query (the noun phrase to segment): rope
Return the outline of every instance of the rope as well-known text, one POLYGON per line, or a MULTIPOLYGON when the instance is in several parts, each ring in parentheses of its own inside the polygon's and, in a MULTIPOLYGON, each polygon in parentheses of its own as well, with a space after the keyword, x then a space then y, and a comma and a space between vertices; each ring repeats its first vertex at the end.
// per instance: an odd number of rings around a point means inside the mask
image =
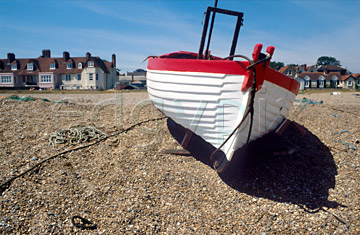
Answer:
POLYGON ((56 146, 54 145, 69 143, 73 145, 79 144, 83 142, 90 142, 94 140, 101 140, 107 137, 107 135, 103 132, 94 127, 76 127, 78 128, 74 128, 63 130, 57 130, 54 134, 50 136, 49 141, 49 145, 52 144, 54 148, 56 146))
POLYGON ((75 151, 92 146, 104 141, 109 138, 120 134, 125 133, 133 129, 138 126, 142 125, 142 124, 154 121, 165 119, 167 117, 162 117, 160 118, 156 118, 143 121, 135 124, 127 128, 122 130, 118 133, 113 133, 115 134, 108 135, 104 138, 91 143, 70 149, 66 150, 51 156, 45 159, 31 167, 27 170, 22 173, 11 178, 5 182, 0 185, 0 196, 7 189, 9 188, 11 184, 14 180, 23 176, 29 172, 40 166, 44 163, 50 160, 63 155, 70 152, 75 151))
POLYGON ((224 60, 237 57, 242 58, 248 61, 250 65, 246 68, 247 70, 252 69, 253 71, 253 83, 250 92, 250 98, 246 109, 243 117, 239 124, 236 127, 223 143, 211 154, 210 158, 210 162, 212 162, 215 169, 216 169, 216 160, 214 160, 215 155, 226 143, 235 133, 241 126, 244 122, 245 120, 248 116, 250 113, 250 124, 246 143, 244 147, 246 147, 250 140, 253 122, 254 108, 254 102, 256 91, 256 75, 255 66, 266 61, 269 61, 272 57, 271 55, 267 53, 266 57, 256 62, 245 56, 241 55, 235 55, 229 56, 222 59, 224 60))
POLYGON ((241 121, 223 143, 214 151, 210 157, 210 162, 212 162, 215 169, 216 169, 216 160, 214 160, 214 157, 215 155, 227 142, 235 133, 240 127, 248 116, 250 113, 250 125, 246 143, 245 147, 248 144, 250 139, 253 122, 254 104, 255 95, 256 91, 256 80, 255 67, 252 66, 254 76, 253 77, 253 83, 250 92, 250 98, 246 109, 244 113, 244 115, 241 121))

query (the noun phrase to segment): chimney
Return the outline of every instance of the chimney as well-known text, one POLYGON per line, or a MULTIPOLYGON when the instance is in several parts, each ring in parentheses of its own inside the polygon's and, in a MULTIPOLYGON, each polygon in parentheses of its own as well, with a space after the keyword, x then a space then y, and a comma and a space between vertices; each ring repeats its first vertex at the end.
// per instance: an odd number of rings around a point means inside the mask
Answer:
POLYGON ((86 56, 86 57, 88 61, 91 57, 91 54, 88 52, 87 51, 86 56))
POLYGON ((112 63, 114 68, 116 68, 116 55, 114 54, 112 54, 112 63))
POLYGON ((64 51, 63 53, 63 57, 65 61, 68 61, 70 57, 70 56, 69 52, 64 51))
POLYGON ((7 61, 8 63, 12 63, 15 59, 15 54, 13 53, 8 53, 7 56, 7 61))
POLYGON ((307 65, 305 64, 303 64, 303 70, 306 71, 306 69, 307 65))
POLYGON ((51 53, 49 49, 46 49, 42 50, 42 57, 46 58, 50 58, 51 57, 51 53))

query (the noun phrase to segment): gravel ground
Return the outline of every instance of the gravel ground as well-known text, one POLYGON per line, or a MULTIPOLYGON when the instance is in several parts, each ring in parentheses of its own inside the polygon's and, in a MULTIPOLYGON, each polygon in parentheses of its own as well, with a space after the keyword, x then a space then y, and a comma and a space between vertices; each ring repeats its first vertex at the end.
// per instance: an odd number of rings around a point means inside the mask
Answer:
POLYGON ((333 96, 326 93, 299 95, 298 99, 305 97, 316 100, 322 100, 324 104, 303 106, 296 103, 288 117, 303 126, 308 131, 303 134, 294 124, 290 125, 281 137, 270 135, 251 144, 245 161, 238 161, 224 174, 219 175, 208 164, 206 158, 162 154, 163 149, 180 149, 179 145, 171 136, 166 126, 166 119, 145 122, 124 132, 124 128, 146 120, 160 118, 162 114, 146 102, 147 92, 118 94, 37 94, 33 96, 55 100, 67 99, 68 103, 50 103, 39 100, 26 102, 13 100, 0 100, 0 154, 0 180, 1 184, 45 159, 65 150, 81 146, 87 143, 49 145, 49 138, 58 130, 91 125, 113 137, 97 144, 63 154, 48 161, 1 189, 0 233, 5 234, 120 234, 126 233, 155 234, 299 234, 360 234, 359 142, 360 136, 359 116, 360 99, 350 93, 333 96), (73 225, 70 219, 74 216, 80 216, 98 224, 95 230, 84 230, 73 225), (289 149, 295 151, 292 155, 284 153, 289 149), (120 100, 122 105, 113 105, 120 100))

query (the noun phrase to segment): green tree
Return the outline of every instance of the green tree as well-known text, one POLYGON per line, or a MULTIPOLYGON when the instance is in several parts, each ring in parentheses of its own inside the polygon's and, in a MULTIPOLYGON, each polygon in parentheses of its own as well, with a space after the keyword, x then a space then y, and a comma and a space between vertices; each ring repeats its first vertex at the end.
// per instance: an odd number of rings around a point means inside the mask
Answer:
POLYGON ((276 70, 280 70, 283 66, 284 68, 284 63, 282 62, 271 61, 269 66, 274 69, 276 70))
POLYGON ((328 56, 323 56, 319 57, 317 61, 317 65, 334 65, 341 66, 340 61, 336 60, 336 58, 328 56))

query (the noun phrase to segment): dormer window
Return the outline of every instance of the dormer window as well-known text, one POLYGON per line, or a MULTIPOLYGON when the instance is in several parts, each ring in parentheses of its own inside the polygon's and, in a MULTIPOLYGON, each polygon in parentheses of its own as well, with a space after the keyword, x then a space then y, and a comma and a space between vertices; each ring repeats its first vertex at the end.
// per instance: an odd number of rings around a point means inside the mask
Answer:
POLYGON ((94 62, 92 61, 88 61, 88 67, 94 67, 94 62))
POLYGON ((55 63, 51 63, 50 65, 50 69, 56 69, 55 63))
POLYGON ((67 63, 67 69, 72 69, 73 68, 72 63, 67 63))
POLYGON ((17 64, 12 64, 11 66, 11 70, 17 70, 17 64))
POLYGON ((28 63, 27 66, 27 70, 29 71, 33 71, 33 63, 28 63))
POLYGON ((82 69, 82 63, 78 63, 78 69, 82 69))

